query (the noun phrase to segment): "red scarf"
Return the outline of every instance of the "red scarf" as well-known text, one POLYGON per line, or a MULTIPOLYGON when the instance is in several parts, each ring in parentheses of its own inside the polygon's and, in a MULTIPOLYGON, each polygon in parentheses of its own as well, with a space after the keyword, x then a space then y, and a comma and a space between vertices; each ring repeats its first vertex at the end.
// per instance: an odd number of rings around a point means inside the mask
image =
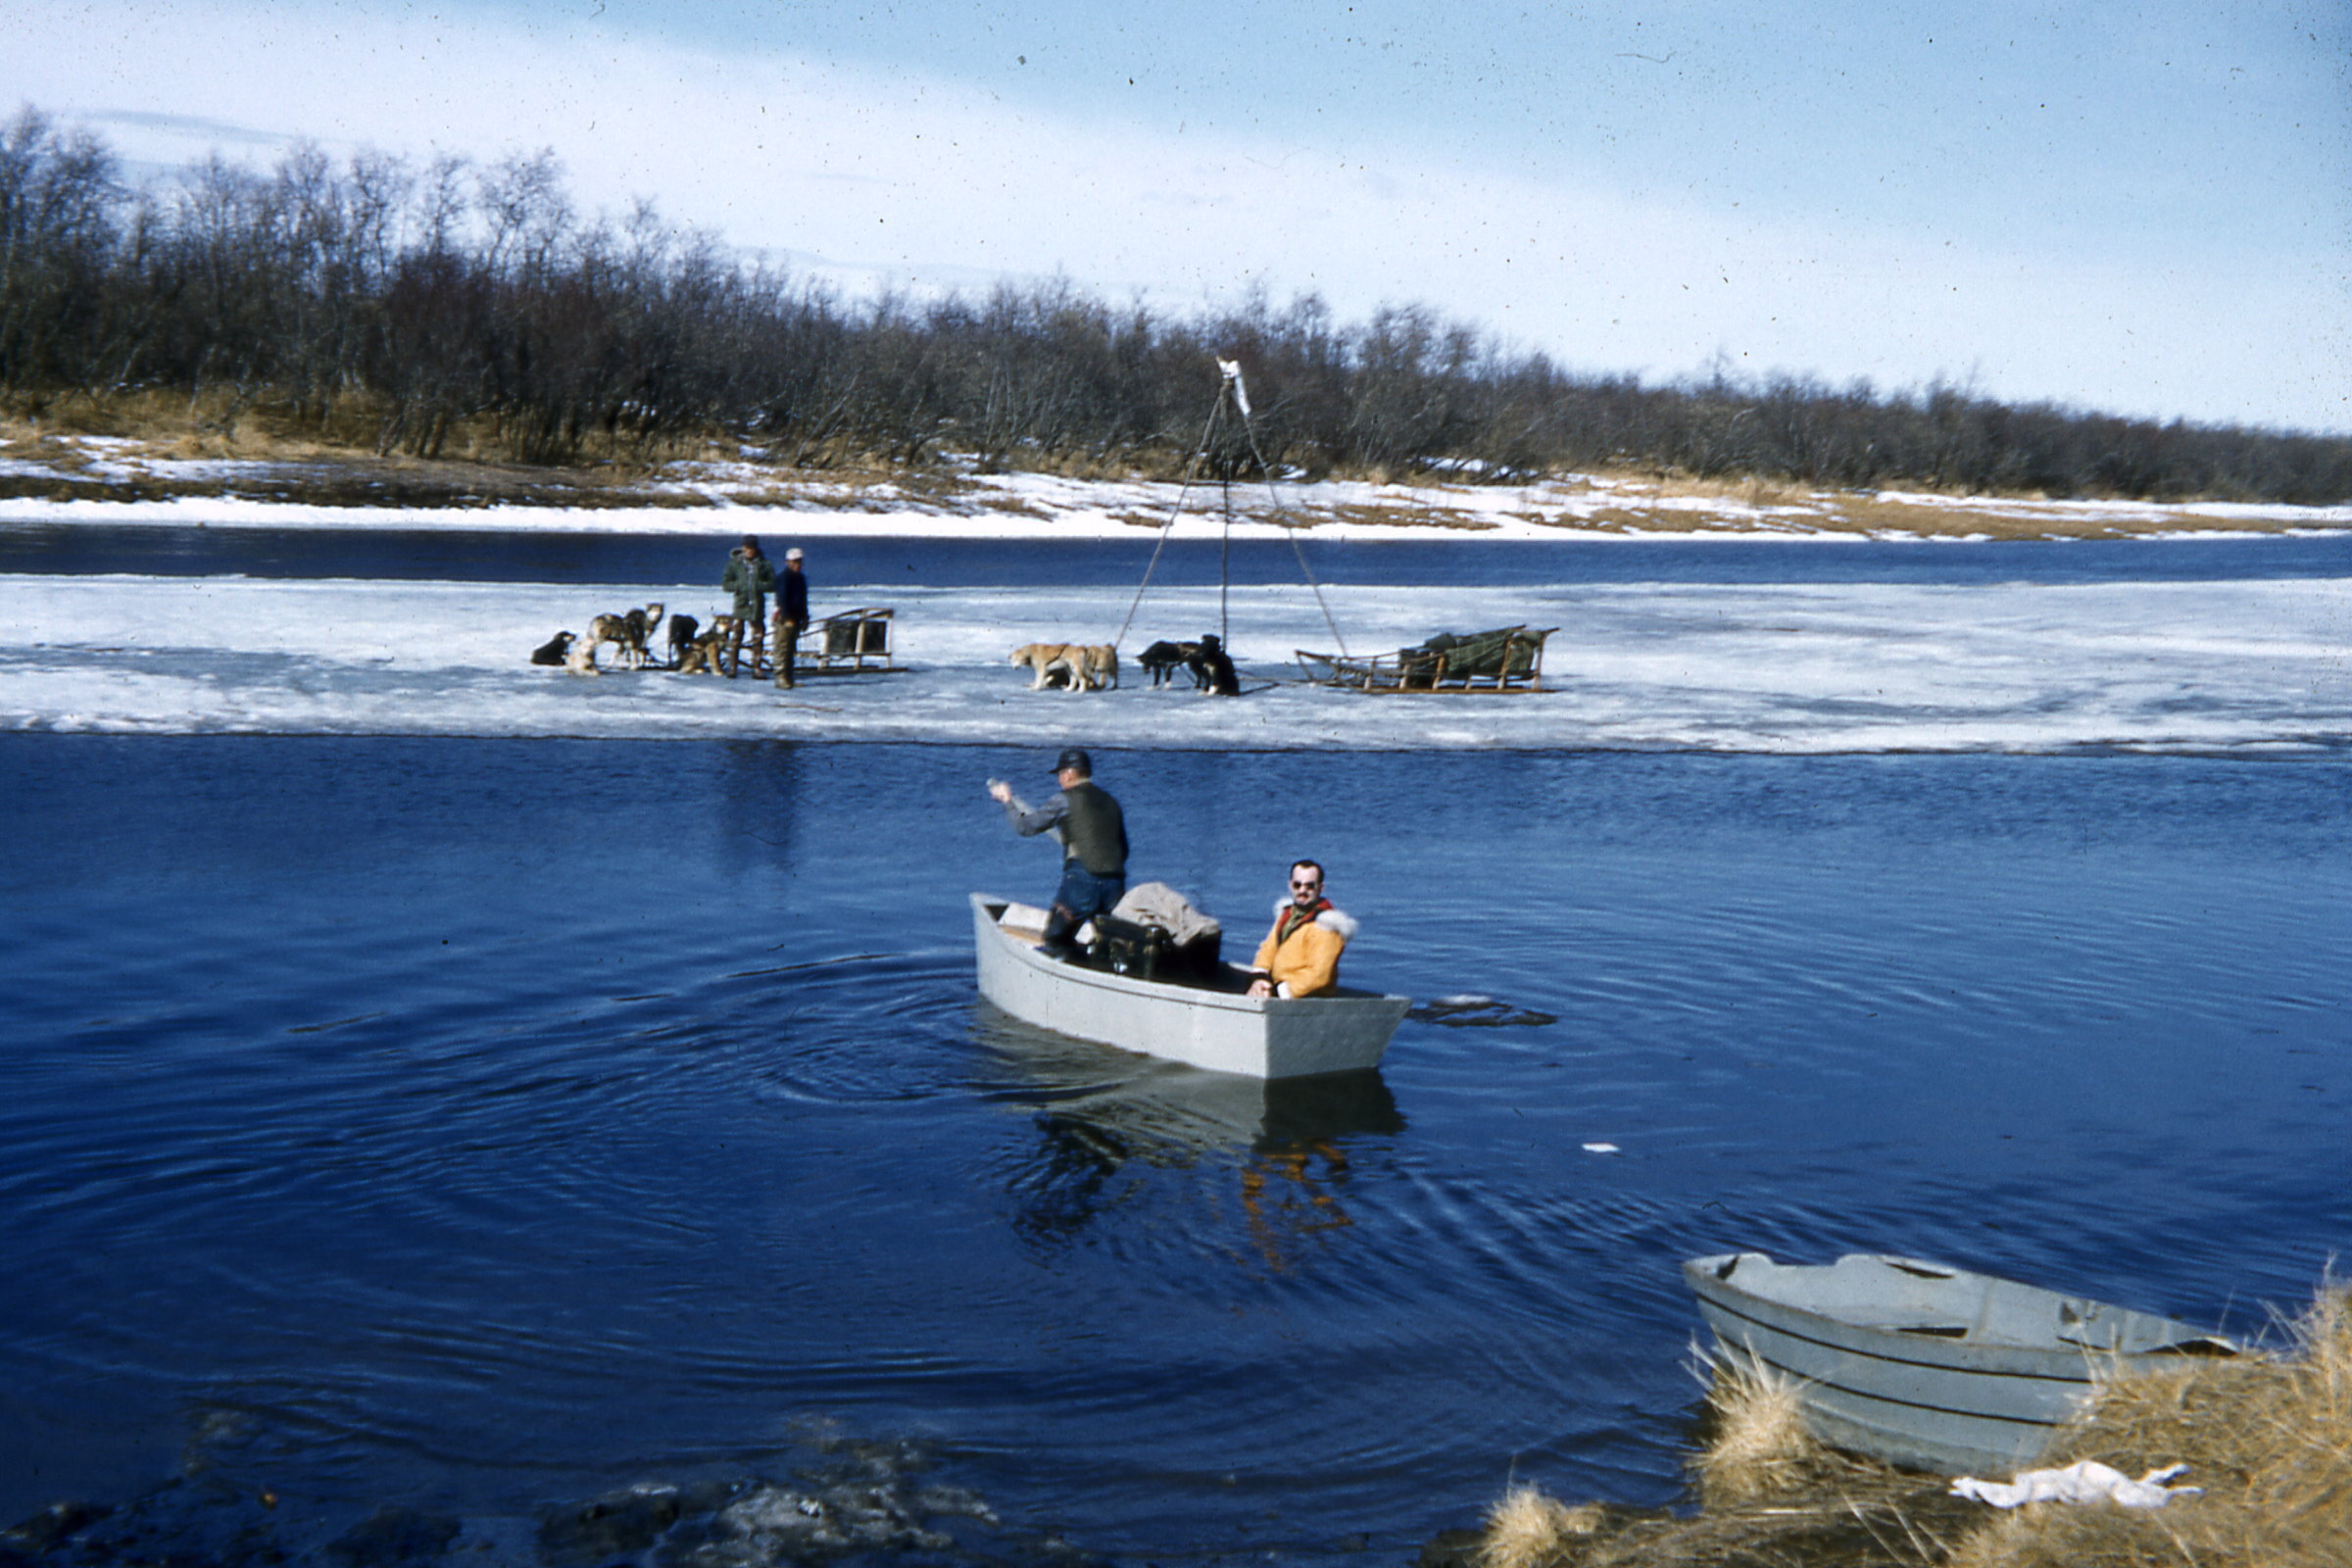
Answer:
POLYGON ((1287 905, 1278 920, 1275 932, 1275 942, 1277 947, 1288 940, 1299 927, 1311 922, 1322 912, 1333 907, 1328 899, 1319 897, 1313 906, 1302 910, 1295 902, 1287 905))

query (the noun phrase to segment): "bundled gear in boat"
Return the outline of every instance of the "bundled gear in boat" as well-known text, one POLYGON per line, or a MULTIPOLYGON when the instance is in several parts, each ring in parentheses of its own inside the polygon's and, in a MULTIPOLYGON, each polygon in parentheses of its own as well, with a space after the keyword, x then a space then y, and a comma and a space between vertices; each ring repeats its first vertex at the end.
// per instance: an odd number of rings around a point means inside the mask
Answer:
POLYGON ((1221 925, 1164 883, 1149 882, 1129 890, 1111 912, 1095 918, 1088 958, 1095 966, 1134 978, 1184 984, 1212 985, 1221 975, 1221 925))

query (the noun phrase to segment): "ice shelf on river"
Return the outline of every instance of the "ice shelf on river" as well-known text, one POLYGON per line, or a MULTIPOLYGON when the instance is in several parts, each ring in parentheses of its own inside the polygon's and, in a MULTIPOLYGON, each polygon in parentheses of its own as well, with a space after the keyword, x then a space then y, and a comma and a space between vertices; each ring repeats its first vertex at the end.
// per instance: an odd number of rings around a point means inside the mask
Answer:
POLYGON ((585 679, 525 661, 557 629, 584 630, 590 615, 653 602, 705 618, 723 608, 712 588, 103 576, 7 577, 0 628, 0 728, 101 732, 220 732, 641 738, 710 737, 1221 749, 1667 749, 1788 753, 1912 751, 2236 750, 2341 746, 2352 739, 2352 579, 1970 585, 1624 583, 1467 588, 1326 587, 1325 599, 1349 653, 1391 652, 1431 634, 1518 622, 1552 628, 1542 694, 1368 696, 1298 684, 1294 649, 1332 650, 1336 636, 1304 587, 1233 589, 1230 639, 1249 691, 1237 701, 1151 687, 1134 658, 1152 639, 1193 637, 1219 624, 1216 589, 1152 590, 1122 646, 1124 686, 1107 694, 1034 693, 1005 656, 1021 642, 1111 642, 1134 596, 1129 588, 952 589, 822 583, 816 614, 873 603, 895 606, 900 672, 806 680, 798 691, 652 669, 585 679))

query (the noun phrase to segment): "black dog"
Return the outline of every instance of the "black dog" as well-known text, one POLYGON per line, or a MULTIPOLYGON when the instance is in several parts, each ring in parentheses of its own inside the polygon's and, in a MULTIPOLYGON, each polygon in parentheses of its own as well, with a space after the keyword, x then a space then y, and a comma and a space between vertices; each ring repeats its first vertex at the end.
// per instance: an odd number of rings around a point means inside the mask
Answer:
POLYGON ((1219 637, 1204 633, 1200 642, 1197 655, 1186 662, 1193 673, 1198 688, 1204 688, 1212 695, 1237 697, 1240 693, 1238 675, 1230 659, 1223 651, 1219 637))
POLYGON ((550 641, 533 651, 530 657, 530 662, 535 665, 550 666, 563 666, 569 647, 575 639, 573 634, 567 631, 559 631, 550 641))
POLYGON ((694 643, 699 627, 698 618, 682 613, 675 613, 668 618, 666 646, 670 668, 677 668, 682 662, 686 651, 694 643))
POLYGON ((1151 684, 1155 687, 1171 682, 1174 670, 1181 665, 1193 671, 1196 690, 1201 683, 1201 675, 1193 662, 1200 657, 1200 645, 1195 643, 1175 643, 1162 640, 1153 642, 1140 655, 1139 662, 1151 676, 1151 684))

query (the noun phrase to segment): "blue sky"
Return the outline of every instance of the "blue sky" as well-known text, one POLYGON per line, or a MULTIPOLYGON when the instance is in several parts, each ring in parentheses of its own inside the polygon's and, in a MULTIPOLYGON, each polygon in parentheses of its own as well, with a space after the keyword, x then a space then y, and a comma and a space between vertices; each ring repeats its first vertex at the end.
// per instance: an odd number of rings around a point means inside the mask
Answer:
POLYGON ((277 3, 273 0, 0 1, 0 96, 88 121, 133 159, 172 164, 210 149, 264 158, 287 140, 481 154, 553 147, 589 209, 652 194, 667 213, 859 288, 881 279, 952 285, 1058 274, 1116 299, 1139 291, 1179 313, 1261 284, 1278 300, 1313 289, 1349 318, 1384 301, 1420 301, 1579 368, 1671 378, 1716 364, 1909 387, 1942 374, 1995 395, 2159 416, 2352 431, 2352 8, 2333 3, 1892 7, 1858 4, 1272 4, 672 3, 615 0, 277 3))

